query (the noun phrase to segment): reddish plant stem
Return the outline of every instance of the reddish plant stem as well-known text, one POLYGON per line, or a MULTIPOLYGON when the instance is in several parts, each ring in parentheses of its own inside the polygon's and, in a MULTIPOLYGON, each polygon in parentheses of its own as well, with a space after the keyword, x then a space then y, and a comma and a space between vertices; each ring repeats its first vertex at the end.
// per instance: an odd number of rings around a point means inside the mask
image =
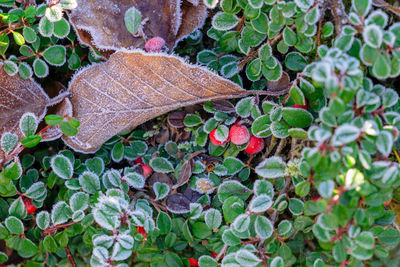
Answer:
POLYGON ((51 228, 46 229, 43 231, 47 234, 51 234, 53 232, 58 230, 59 229, 66 229, 75 224, 79 222, 71 222, 66 224, 57 225, 51 228))
POLYGON ((65 250, 67 254, 67 258, 68 262, 73 266, 71 267, 77 267, 76 263, 72 254, 68 246, 68 244, 65 248, 65 250))

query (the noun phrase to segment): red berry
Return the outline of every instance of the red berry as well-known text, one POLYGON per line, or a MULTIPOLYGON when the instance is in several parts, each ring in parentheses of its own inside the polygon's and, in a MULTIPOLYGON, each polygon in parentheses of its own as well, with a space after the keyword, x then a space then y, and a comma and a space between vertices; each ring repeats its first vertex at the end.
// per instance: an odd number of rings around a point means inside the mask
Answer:
POLYGON ((391 200, 387 200, 389 201, 385 201, 382 203, 386 206, 390 204, 391 202, 391 200))
POLYGON ((214 259, 215 258, 218 256, 218 255, 219 254, 213 251, 211 251, 211 253, 214 259))
POLYGON ((141 165, 143 171, 143 175, 145 178, 149 177, 152 173, 153 172, 152 168, 148 165, 144 164, 141 165))
POLYGON ((138 158, 133 161, 134 164, 138 164, 143 163, 143 161, 141 157, 138 158))
POLYGON ((222 146, 226 144, 229 140, 229 136, 225 141, 222 142, 216 139, 216 135, 215 137, 216 131, 218 129, 213 129, 215 130, 211 131, 209 135, 211 143, 217 146, 222 146))
POLYGON ((153 37, 146 42, 145 46, 145 50, 148 52, 160 52, 165 45, 165 41, 163 38, 159 37, 153 37))
POLYGON ((294 104, 293 107, 298 108, 304 109, 307 110, 307 102, 305 99, 305 104, 304 105, 294 104))
POLYGON ((260 138, 253 136, 251 136, 249 142, 249 143, 245 150, 248 154, 254 154, 260 152, 264 147, 264 140, 260 138))
POLYGON ((242 145, 248 142, 250 138, 250 134, 247 128, 248 127, 246 127, 242 125, 236 124, 232 126, 229 133, 229 138, 233 144, 238 145, 242 145))
POLYGON ((199 261, 194 258, 188 258, 190 266, 194 267, 198 267, 199 266, 198 262, 199 261))
POLYGON ((31 200, 29 199, 24 199, 24 201, 23 201, 26 207, 27 213, 27 214, 31 214, 35 212, 37 208, 33 205, 31 200))
POLYGON ((321 197, 319 196, 315 196, 317 197, 313 197, 311 200, 315 202, 320 200, 321 197))
POLYGON ((137 226, 136 228, 137 232, 143 236, 145 238, 147 238, 147 233, 144 228, 144 227, 137 226))

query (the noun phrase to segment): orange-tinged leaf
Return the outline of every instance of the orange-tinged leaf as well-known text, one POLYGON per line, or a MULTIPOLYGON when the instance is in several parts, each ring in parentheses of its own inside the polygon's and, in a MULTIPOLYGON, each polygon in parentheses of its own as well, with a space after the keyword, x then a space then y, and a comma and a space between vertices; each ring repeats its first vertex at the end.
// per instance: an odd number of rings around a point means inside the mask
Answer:
MULTIPOLYGON (((46 108, 49 104, 50 100, 39 84, 37 84, 32 78, 24 80, 17 75, 13 76, 9 76, 4 70, 3 66, 0 62, 0 137, 6 132, 10 132, 16 134, 20 139, 24 136, 19 128, 19 121, 23 114, 27 112, 34 113, 39 120, 43 118, 46 112, 46 108)), ((0 149, 0 165, 4 164, 4 154, 0 149)))
MULTIPOLYGON (((136 48, 143 47, 145 42, 144 38, 140 37, 135 37, 129 33, 125 26, 124 19, 125 12, 130 8, 134 6, 141 12, 142 20, 149 19, 144 25, 143 29, 148 39, 157 36, 162 37, 166 42, 167 46, 171 49, 175 46, 177 33, 181 24, 181 19, 180 0, 104 0, 100 1, 96 0, 77 0, 78 8, 72 10, 70 16, 70 20, 78 32, 82 30, 88 32, 91 36, 91 41, 99 50, 117 50, 121 48, 136 48)), ((86 35, 83 39, 88 40, 86 35)))
POLYGON ((180 58, 164 54, 148 54, 136 49, 136 51, 120 51, 113 54, 107 62, 89 67, 76 74, 70 84, 69 90, 72 95, 71 100, 73 107, 73 114, 80 122, 79 133, 73 137, 63 136, 65 143, 77 151, 86 152, 93 152, 99 149, 103 143, 116 134, 122 131, 133 128, 155 117, 178 108, 208 101, 241 97, 252 93, 204 68, 186 63, 180 58))

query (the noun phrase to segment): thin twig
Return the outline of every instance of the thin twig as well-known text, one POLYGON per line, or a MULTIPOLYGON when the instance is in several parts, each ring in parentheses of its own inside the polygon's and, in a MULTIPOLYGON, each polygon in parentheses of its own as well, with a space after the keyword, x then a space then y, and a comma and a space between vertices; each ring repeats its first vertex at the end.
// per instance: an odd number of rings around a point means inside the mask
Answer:
POLYGON ((67 258, 68 262, 73 266, 71 267, 77 267, 76 263, 72 254, 68 246, 68 244, 65 248, 65 250, 67 254, 67 258))

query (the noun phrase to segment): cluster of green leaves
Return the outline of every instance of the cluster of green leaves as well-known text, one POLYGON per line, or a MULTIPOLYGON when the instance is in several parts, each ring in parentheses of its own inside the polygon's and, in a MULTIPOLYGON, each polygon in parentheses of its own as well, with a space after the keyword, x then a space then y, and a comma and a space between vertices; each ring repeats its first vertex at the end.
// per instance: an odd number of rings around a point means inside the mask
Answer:
MULTIPOLYGON (((18 74, 24 79, 31 78, 33 75, 39 78, 44 78, 48 76, 49 72, 49 66, 61 67, 65 66, 65 69, 76 70, 81 67, 83 63, 81 58, 84 53, 81 47, 76 43, 76 36, 74 31, 71 31, 71 26, 69 22, 63 15, 63 10, 74 9, 77 5, 76 0, 63 0, 59 1, 48 1, 37 6, 33 5, 25 6, 21 3, 19 8, 8 9, 4 12, 0 10, 0 53, 5 71, 12 76, 18 74)), ((0 6, 11 7, 16 7, 15 1, 8 0, 6 1, 0 1, 0 6)), ((89 60, 94 61, 98 61, 98 56, 97 52, 93 51, 89 54, 89 60)))

